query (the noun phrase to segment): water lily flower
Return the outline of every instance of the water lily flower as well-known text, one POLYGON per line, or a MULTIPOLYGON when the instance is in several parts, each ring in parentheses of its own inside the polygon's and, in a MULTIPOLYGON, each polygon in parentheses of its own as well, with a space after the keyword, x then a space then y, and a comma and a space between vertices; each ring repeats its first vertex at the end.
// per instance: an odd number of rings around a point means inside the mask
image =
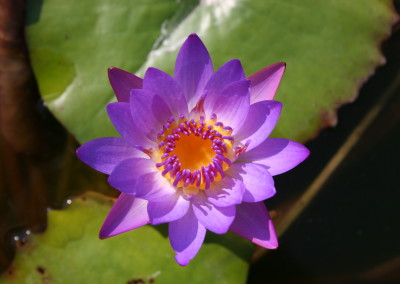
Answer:
POLYGON ((149 68, 142 79, 130 73, 114 67, 109 68, 109 78, 118 101, 107 106, 108 116, 121 137, 106 137, 89 141, 77 150, 78 158, 95 169, 109 175, 108 182, 121 193, 106 219, 99 234, 100 238, 107 238, 149 224, 169 223, 169 238, 172 248, 176 252, 175 259, 181 265, 186 265, 198 253, 208 230, 217 234, 224 234, 229 230, 265 248, 273 249, 278 246, 276 234, 269 214, 263 202, 275 194, 273 176, 286 172, 299 164, 308 156, 309 152, 303 145, 286 139, 268 138, 279 118, 282 106, 280 102, 272 100, 282 77, 285 67, 285 63, 276 63, 246 78, 240 60, 231 60, 214 72, 210 55, 198 35, 192 34, 185 41, 178 54, 173 77, 155 68, 149 68))

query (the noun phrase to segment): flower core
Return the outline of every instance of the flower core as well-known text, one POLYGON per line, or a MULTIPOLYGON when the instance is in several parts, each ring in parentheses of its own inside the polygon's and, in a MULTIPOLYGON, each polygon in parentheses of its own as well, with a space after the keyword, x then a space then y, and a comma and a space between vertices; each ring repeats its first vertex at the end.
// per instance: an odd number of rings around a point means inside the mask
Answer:
POLYGON ((197 189, 208 189, 212 182, 220 180, 224 175, 224 171, 229 167, 236 156, 232 146, 233 142, 233 138, 231 134, 233 130, 230 126, 224 126, 222 122, 217 122, 217 117, 214 113, 209 120, 205 121, 204 116, 200 116, 197 120, 194 119, 188 120, 182 114, 177 123, 174 118, 170 118, 158 135, 160 157, 161 161, 155 165, 162 171, 162 175, 170 181, 173 186, 178 187, 183 187, 186 193, 191 194, 197 192, 197 189))

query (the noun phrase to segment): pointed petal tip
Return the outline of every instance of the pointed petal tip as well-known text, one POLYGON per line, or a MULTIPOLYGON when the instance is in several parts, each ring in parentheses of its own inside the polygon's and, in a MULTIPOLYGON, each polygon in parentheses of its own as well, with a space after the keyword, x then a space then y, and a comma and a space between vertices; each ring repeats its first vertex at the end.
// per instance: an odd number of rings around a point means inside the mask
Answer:
POLYGON ((273 243, 271 243, 271 247, 270 245, 269 249, 277 249, 279 246, 279 242, 277 241, 273 243))
POLYGON ((104 239, 124 233, 146 225, 149 223, 149 220, 147 212, 147 201, 139 198, 136 198, 132 195, 122 193, 118 198, 111 209, 106 218, 102 226, 98 235, 100 239, 104 239))
POLYGON ((310 156, 311 152, 308 148, 303 145, 304 149, 303 152, 304 150, 303 157, 303 161, 305 160, 310 156))
POLYGON ((253 74, 248 77, 252 84, 252 103, 255 103, 259 101, 266 100, 273 100, 285 71, 286 67, 286 62, 278 62, 264 68, 253 74))
POLYGON ((268 138, 256 147, 244 153, 240 158, 239 162, 245 161, 246 163, 253 162, 262 165, 267 166, 271 175, 274 176, 284 173, 292 169, 301 163, 310 155, 310 151, 302 144, 291 140, 279 138, 268 138))
POLYGON ((199 37, 196 33, 192 33, 187 37, 190 38, 199 38, 199 37))
POLYGON ((102 240, 118 235, 122 233, 117 233, 109 230, 108 225, 107 227, 104 223, 100 230, 98 236, 100 240, 102 240))
POLYGON ((262 241, 258 242, 257 240, 253 240, 252 242, 257 245, 269 250, 274 250, 278 248, 278 244, 277 242, 275 243, 267 243, 266 245, 266 243, 262 241))
POLYGON ((113 73, 118 72, 128 74, 132 74, 129 72, 114 66, 109 66, 107 70, 108 70, 109 74, 110 72, 113 73))
POLYGON ((83 160, 85 160, 83 156, 84 156, 84 150, 81 149, 83 149, 83 145, 81 146, 80 147, 76 149, 75 153, 79 160, 80 159, 82 162, 87 163, 83 160))
POLYGON ((279 69, 282 73, 281 77, 283 77, 286 70, 287 65, 286 62, 279 62, 277 63, 276 63, 278 67, 278 71, 279 69))
POLYGON ((185 54, 188 52, 192 51, 196 51, 197 55, 201 55, 201 53, 206 53, 207 56, 206 56, 208 60, 211 60, 208 53, 207 49, 205 45, 198 35, 195 33, 191 33, 186 39, 183 43, 178 54, 178 58, 181 53, 185 54))
POLYGON ((102 240, 107 238, 110 236, 108 236, 101 230, 98 235, 99 239, 102 240))
POLYGON ((286 62, 277 62, 275 63, 270 65, 266 67, 259 71, 261 71, 267 69, 269 69, 285 71, 287 65, 286 62))
POLYGON ((311 152, 307 147, 299 143, 297 144, 299 144, 301 148, 301 152, 299 154, 297 165, 296 163, 293 167, 293 168, 302 163, 310 156, 311 152))
POLYGON ((195 33, 193 33, 189 35, 185 41, 185 42, 190 41, 200 41, 202 44, 202 41, 199 36, 195 33))
MULTIPOLYGON (((170 76, 170 75, 162 70, 159 69, 154 67, 148 67, 146 71, 144 77, 144 81, 147 81, 147 86, 148 84, 149 77, 151 80, 151 77, 156 76, 163 76, 165 75, 170 76)), ((147 87, 143 87, 143 89, 148 89, 147 87)))
POLYGON ((81 161, 99 172, 104 173, 109 175, 113 170, 118 163, 126 159, 136 157, 140 157, 144 156, 140 152, 135 150, 129 143, 122 138, 116 137, 102 137, 87 142, 80 146, 76 151, 76 155, 81 161))
POLYGON ((278 62, 274 64, 279 65, 280 65, 284 68, 286 68, 286 64, 287 66, 286 62, 278 62))
POLYGON ((279 245, 278 240, 276 236, 275 232, 271 235, 272 238, 266 241, 266 240, 255 239, 255 238, 251 240, 253 243, 264 248, 271 250, 277 249, 279 245))
POLYGON ((119 78, 116 77, 121 76, 122 76, 128 73, 130 74, 130 73, 119 68, 113 66, 109 66, 107 70, 109 80, 113 86, 114 83, 114 86, 116 82, 113 81, 119 78))
POLYGON ((108 67, 107 71, 109 80, 111 81, 114 78, 111 78, 119 72, 119 71, 123 72, 123 70, 113 66, 109 66, 111 67, 108 67))
POLYGON ((183 267, 187 266, 190 262, 191 259, 189 259, 184 257, 183 258, 181 254, 177 253, 176 253, 174 257, 176 262, 181 266, 183 267))
POLYGON ((141 78, 131 73, 113 66, 108 68, 108 77, 111 85, 113 89, 118 101, 125 102, 129 102, 129 93, 131 89, 141 89, 143 83, 141 78))
POLYGON ((113 82, 114 77, 113 79, 114 74, 118 71, 118 70, 119 69, 113 66, 109 66, 111 67, 108 67, 107 72, 108 78, 112 86, 113 82))
MULTIPOLYGON (((237 75, 236 77, 240 77, 240 79, 238 78, 236 78, 235 82, 236 81, 246 79, 244 76, 244 73, 242 64, 240 60, 238 59, 231 59, 223 64, 220 68, 219 71, 223 71, 225 74, 224 73, 225 77, 227 72, 229 75, 228 71, 235 70, 236 70, 236 74, 240 74, 239 76, 237 75)), ((231 84, 233 82, 232 80, 231 84)), ((249 79, 248 77, 247 79, 249 79)))
POLYGON ((228 62, 231 62, 235 64, 240 64, 241 66, 241 61, 238 59, 232 59, 228 62))
POLYGON ((174 69, 174 77, 182 89, 183 91, 190 110, 195 106, 199 98, 202 94, 205 86, 213 73, 213 67, 211 58, 204 44, 197 34, 191 34, 184 41, 178 53, 174 69))
POLYGON ((109 226, 105 223, 104 222, 98 234, 99 239, 101 240, 106 239, 115 235, 118 235, 116 234, 112 234, 112 229, 111 232, 109 226))
POLYGON ((160 70, 154 67, 149 67, 148 69, 147 67, 146 73, 149 72, 155 72, 160 71, 160 70))
POLYGON ((255 203, 243 203, 237 206, 238 212, 234 222, 229 229, 234 233, 239 235, 262 247, 269 249, 276 249, 278 246, 278 242, 277 237, 274 226, 267 209, 263 202, 259 202, 255 203))
POLYGON ((186 215, 180 219, 169 223, 168 233, 170 242, 172 249, 176 252, 175 259, 179 265, 184 266, 188 264, 197 254, 203 244, 207 229, 199 222, 194 214, 191 208, 186 215))
POLYGON ((252 82, 248 79, 250 78, 246 78, 245 75, 244 69, 242 64, 240 60, 238 59, 233 59, 229 61, 233 66, 233 67, 235 70, 239 70, 240 74, 241 72, 241 76, 240 80, 245 79, 249 81, 250 84, 252 82))
POLYGON ((79 159, 79 157, 81 150, 80 151, 81 147, 80 147, 76 149, 75 152, 76 155, 79 159))

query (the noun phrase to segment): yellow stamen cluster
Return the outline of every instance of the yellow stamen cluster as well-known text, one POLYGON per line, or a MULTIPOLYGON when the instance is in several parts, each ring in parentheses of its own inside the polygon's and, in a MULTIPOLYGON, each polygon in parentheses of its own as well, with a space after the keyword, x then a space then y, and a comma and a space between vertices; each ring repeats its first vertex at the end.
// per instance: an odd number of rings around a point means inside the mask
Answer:
POLYGON ((156 166, 162 171, 162 175, 170 181, 173 186, 178 187, 182 187, 187 194, 195 194, 198 189, 208 189, 214 181, 217 181, 224 177, 224 173, 231 163, 235 155, 233 148, 232 128, 228 126, 224 126, 222 122, 217 122, 217 116, 213 114, 207 122, 204 121, 204 117, 200 116, 198 120, 193 119, 188 120, 182 115, 177 123, 172 117, 163 127, 158 136, 160 157, 160 161, 156 166))

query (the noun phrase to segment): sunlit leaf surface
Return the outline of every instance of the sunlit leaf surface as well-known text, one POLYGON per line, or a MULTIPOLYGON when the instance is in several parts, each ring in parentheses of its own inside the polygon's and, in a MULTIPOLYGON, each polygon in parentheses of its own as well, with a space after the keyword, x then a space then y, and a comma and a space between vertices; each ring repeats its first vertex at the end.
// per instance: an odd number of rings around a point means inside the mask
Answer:
POLYGON ((48 229, 45 233, 38 235, 33 235, 25 246, 19 249, 19 253, 9 270, 0 278, 0 283, 151 283, 193 283, 244 283, 247 275, 248 262, 252 251, 252 245, 248 242, 235 235, 214 236, 210 233, 198 255, 187 267, 178 266, 173 258, 174 254, 166 236, 167 227, 156 227, 146 226, 130 232, 104 240, 98 239, 98 232, 103 220, 110 209, 112 201, 96 194, 88 194, 83 197, 74 200, 67 210, 55 211, 50 211, 48 229), (145 282, 132 282, 141 279, 145 282))
POLYGON ((358 1, 270 0, 206 0, 202 1, 148 0, 111 1, 107 0, 70 1, 54 0, 37 1, 31 0, 28 12, 27 35, 34 70, 38 80, 42 96, 52 111, 82 143, 96 137, 116 135, 106 115, 105 105, 114 98, 105 71, 109 65, 125 69, 133 73, 142 74, 148 66, 159 67, 171 73, 178 48, 189 33, 197 32, 209 48, 216 68, 231 58, 240 58, 248 76, 266 66, 279 61, 286 61, 288 68, 276 99, 284 102, 284 110, 275 135, 303 141, 313 137, 321 126, 335 124, 335 110, 341 103, 353 100, 360 85, 382 60, 379 50, 380 42, 387 34, 394 16, 390 0, 370 1, 365 6, 358 1))

